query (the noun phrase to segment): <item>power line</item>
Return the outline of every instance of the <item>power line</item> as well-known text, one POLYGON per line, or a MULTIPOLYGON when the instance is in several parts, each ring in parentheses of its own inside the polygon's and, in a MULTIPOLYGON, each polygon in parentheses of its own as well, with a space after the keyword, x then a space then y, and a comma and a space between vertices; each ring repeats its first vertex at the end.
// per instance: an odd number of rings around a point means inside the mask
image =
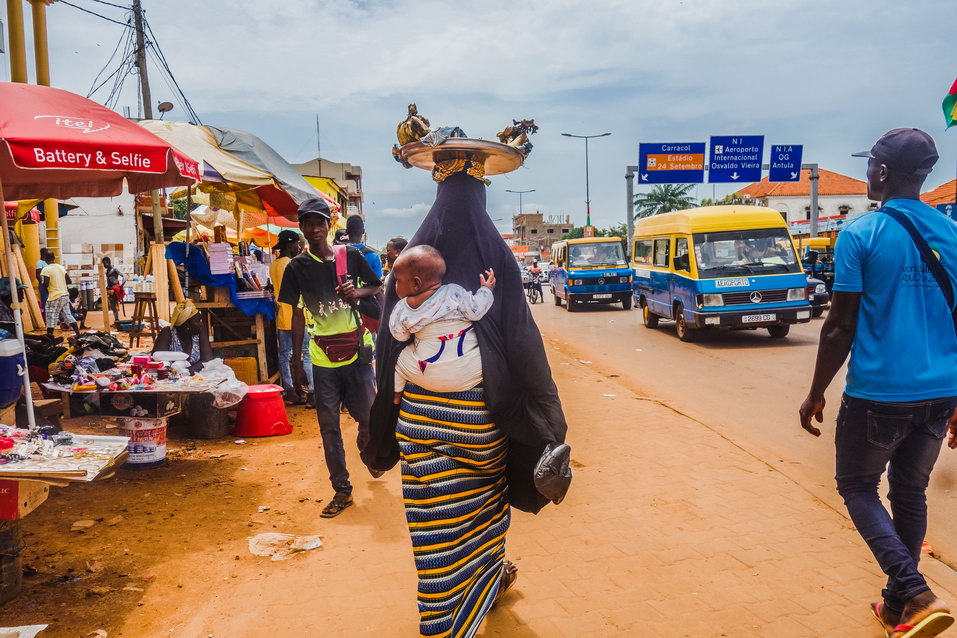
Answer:
POLYGON ((190 121, 196 124, 202 123, 175 77, 168 63, 148 20, 144 18, 144 22, 147 30, 150 36, 149 49, 153 50, 155 59, 156 58, 174 86, 176 91, 182 100, 182 104, 190 117, 190 121))
POLYGON ((112 3, 104 0, 90 0, 93 2, 117 8, 126 10, 130 10, 131 8, 130 6, 126 6, 112 3))
POLYGON ((127 28, 131 28, 131 25, 119 21, 108 17, 90 10, 71 3, 66 0, 60 0, 60 3, 74 8, 107 21, 127 28))
POLYGON ((121 45, 124 41, 129 39, 129 31, 123 31, 121 34, 114 49, 109 58, 97 75, 91 84, 91 88, 86 96, 88 98, 96 92, 102 85, 106 83, 113 74, 107 77, 102 84, 97 85, 97 83, 110 64, 114 59, 121 45))

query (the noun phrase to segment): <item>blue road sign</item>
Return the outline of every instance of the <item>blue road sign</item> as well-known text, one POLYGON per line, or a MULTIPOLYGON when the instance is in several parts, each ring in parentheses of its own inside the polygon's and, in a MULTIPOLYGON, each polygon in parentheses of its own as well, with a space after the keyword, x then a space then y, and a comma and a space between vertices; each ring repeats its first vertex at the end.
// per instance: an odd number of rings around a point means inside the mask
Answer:
POLYGON ((772 145, 768 177, 769 182, 796 182, 800 181, 803 150, 803 145, 772 145))
POLYGON ((957 203, 946 203, 944 204, 940 204, 936 206, 936 209, 940 211, 949 217, 954 218, 957 211, 957 203))
POLYGON ((709 183, 747 183, 761 180, 764 136, 712 136, 710 148, 709 183))
POLYGON ((641 143, 639 147, 639 184, 700 183, 704 182, 705 143, 641 143))

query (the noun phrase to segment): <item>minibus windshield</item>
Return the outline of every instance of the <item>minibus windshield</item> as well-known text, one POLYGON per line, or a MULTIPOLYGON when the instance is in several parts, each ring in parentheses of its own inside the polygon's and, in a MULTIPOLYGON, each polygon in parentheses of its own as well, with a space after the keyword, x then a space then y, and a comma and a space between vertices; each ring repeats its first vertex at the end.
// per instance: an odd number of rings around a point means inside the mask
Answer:
POLYGON ((694 234, 694 248, 699 275, 706 278, 738 274, 755 274, 796 273, 801 271, 787 230, 782 228, 772 229, 753 229, 694 234))
POLYGON ((568 244, 569 267, 610 266, 625 266, 626 264, 622 247, 620 241, 609 242, 577 244, 568 244))

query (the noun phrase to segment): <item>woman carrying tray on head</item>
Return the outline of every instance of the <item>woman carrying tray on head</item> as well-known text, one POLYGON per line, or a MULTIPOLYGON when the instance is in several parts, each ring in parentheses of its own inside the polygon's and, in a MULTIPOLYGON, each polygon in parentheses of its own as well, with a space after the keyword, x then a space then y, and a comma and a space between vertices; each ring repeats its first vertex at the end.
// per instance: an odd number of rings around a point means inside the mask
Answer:
MULTIPOLYGON (((436 202, 407 247, 430 246, 443 256, 447 266, 442 282, 474 294, 483 284, 477 274, 493 270, 496 281, 490 307, 471 324, 481 357, 480 384, 465 391, 439 392, 408 384, 398 406, 394 402, 396 367, 403 349, 414 341, 398 342, 390 330, 380 330, 377 345, 378 392, 371 416, 370 440, 362 451, 362 459, 372 472, 386 471, 401 461, 403 494, 418 576, 418 602, 421 636, 473 637, 497 598, 515 581, 516 568, 504 559, 511 506, 537 513, 550 499, 557 503, 564 495, 538 487, 533 474, 542 456, 564 441, 566 425, 539 332, 525 304, 521 275, 514 258, 485 211, 485 173, 488 166, 512 163, 509 171, 521 165, 522 155, 500 144, 452 137, 435 147, 443 152, 438 162, 416 163, 424 153, 416 141, 396 151, 400 160, 430 169, 439 185, 436 202), (460 157, 443 158, 466 146, 460 157)), ((382 318, 389 319, 397 303, 396 278, 391 277, 382 318)))

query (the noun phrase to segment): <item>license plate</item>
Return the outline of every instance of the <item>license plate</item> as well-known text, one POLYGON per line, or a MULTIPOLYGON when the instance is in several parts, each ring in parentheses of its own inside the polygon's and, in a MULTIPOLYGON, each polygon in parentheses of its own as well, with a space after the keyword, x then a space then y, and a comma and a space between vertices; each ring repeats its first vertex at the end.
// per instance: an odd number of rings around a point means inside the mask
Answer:
POLYGON ((747 315, 742 317, 742 323, 758 323, 776 321, 776 314, 758 314, 756 315, 747 315))
POLYGON ((612 298, 612 294, 595 294, 591 297, 594 299, 608 299, 612 298))

